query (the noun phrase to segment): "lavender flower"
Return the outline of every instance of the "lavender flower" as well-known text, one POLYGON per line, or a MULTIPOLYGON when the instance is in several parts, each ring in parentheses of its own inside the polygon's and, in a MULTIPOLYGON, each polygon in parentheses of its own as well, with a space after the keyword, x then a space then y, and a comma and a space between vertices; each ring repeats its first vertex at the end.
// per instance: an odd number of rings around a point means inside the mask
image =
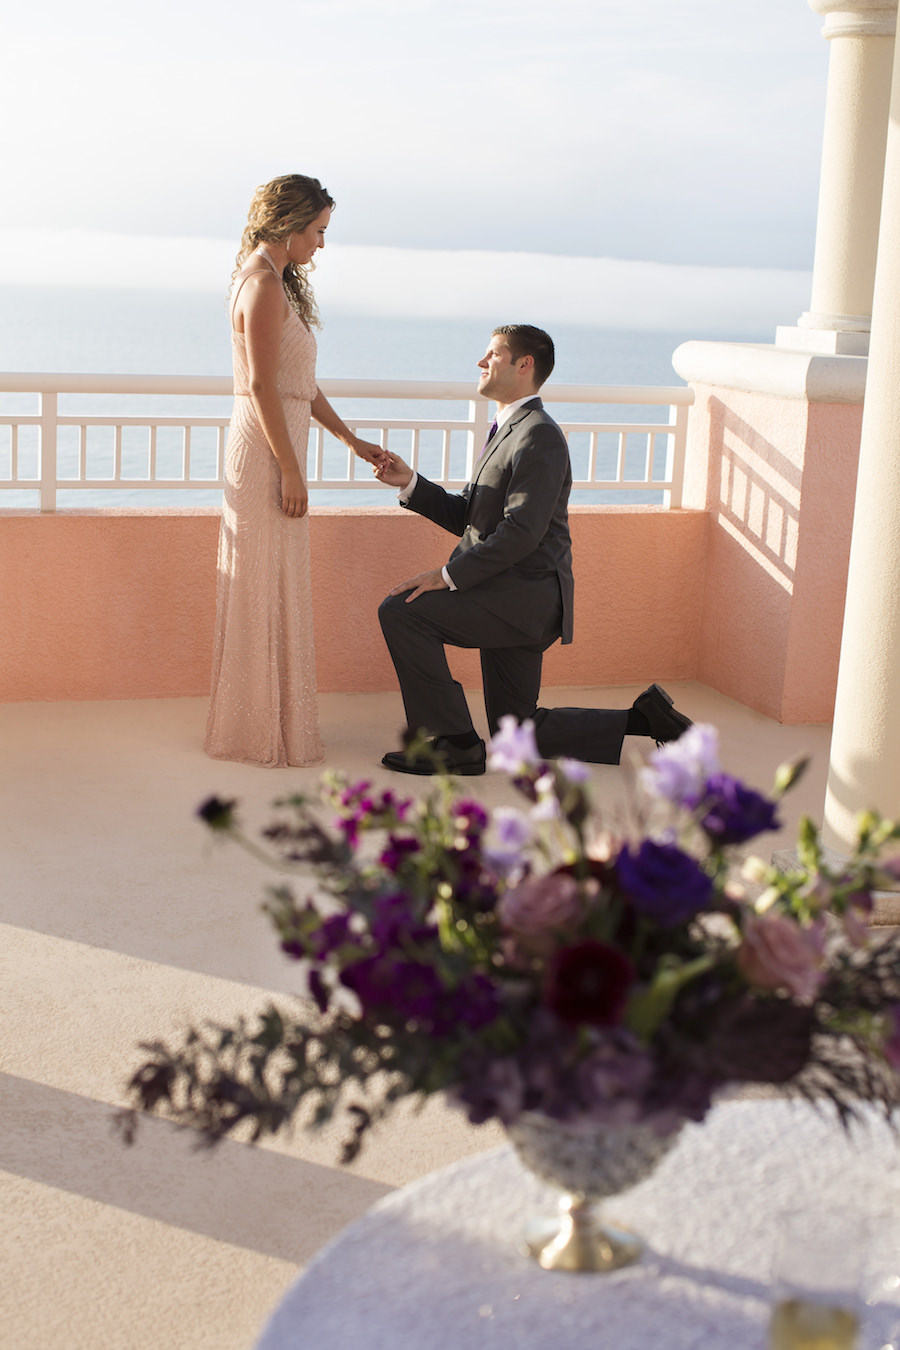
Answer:
POLYGON ((702 799, 707 780, 719 771, 718 732, 712 725, 698 723, 690 727, 678 740, 669 742, 651 754, 648 765, 641 773, 642 785, 648 794, 691 809, 702 799))
POLYGON ((590 766, 579 760, 564 757, 557 760, 558 768, 571 783, 580 784, 589 781, 591 774, 590 766))
POLYGON ((499 807, 493 812, 494 838, 485 846, 485 856, 489 863, 499 871, 505 873, 524 868, 527 860, 527 851, 533 841, 533 826, 527 815, 518 809, 509 807, 499 807))
POLYGON ((537 749, 533 720, 527 720, 519 724, 515 716, 507 715, 500 719, 500 728, 488 744, 488 767, 515 775, 521 773, 523 768, 530 769, 540 765, 543 761, 537 749))

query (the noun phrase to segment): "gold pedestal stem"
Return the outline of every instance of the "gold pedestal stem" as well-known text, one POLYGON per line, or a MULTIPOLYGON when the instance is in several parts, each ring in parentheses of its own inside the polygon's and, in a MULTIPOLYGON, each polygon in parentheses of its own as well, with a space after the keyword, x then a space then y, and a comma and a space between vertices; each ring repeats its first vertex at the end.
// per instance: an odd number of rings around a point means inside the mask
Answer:
POLYGON ((600 1222, 599 1205, 579 1193, 569 1193, 560 1200, 561 1215, 558 1219, 537 1220, 528 1225, 525 1235, 528 1252, 544 1269, 593 1272, 611 1271, 633 1263, 641 1257, 642 1245, 638 1237, 600 1222))

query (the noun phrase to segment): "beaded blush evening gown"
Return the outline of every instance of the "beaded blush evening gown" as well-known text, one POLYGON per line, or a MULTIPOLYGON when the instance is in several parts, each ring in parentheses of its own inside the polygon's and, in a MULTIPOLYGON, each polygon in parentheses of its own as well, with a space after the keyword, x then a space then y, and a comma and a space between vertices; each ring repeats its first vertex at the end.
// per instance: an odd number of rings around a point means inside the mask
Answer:
MULTIPOLYGON (((245 338, 232 325, 235 402, 227 439, 224 500, 218 552, 217 602, 211 696, 204 748, 210 757, 271 767, 312 765, 323 760, 316 691, 310 570, 309 517, 289 518, 280 507, 280 472, 250 399, 245 338)), ((278 385, 291 437, 304 476, 311 401, 316 395, 315 336, 290 307, 282 331, 278 385)), ((250 271, 238 274, 231 302, 232 317, 240 288, 250 271)))

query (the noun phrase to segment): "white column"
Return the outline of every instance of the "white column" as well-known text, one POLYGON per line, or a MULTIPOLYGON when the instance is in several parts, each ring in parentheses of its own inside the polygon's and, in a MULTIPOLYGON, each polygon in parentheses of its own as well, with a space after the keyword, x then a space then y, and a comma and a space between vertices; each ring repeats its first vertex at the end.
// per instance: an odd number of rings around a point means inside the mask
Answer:
POLYGON ((859 467, 825 815, 825 843, 845 852, 855 835, 854 822, 857 812, 873 807, 890 816, 900 815, 900 303, 900 59, 895 55, 876 272, 867 385, 862 426, 859 467))
POLYGON ((870 326, 891 79, 897 0, 808 0, 812 9, 825 16, 824 36, 831 42, 811 302, 795 328, 778 328, 777 345, 827 353, 865 354, 870 326))

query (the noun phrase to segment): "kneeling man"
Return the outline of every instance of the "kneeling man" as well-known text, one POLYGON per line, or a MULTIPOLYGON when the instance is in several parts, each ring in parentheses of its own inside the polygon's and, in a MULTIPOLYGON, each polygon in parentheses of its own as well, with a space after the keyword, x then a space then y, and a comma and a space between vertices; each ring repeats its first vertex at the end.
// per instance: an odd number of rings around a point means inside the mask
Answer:
POLYGON ((572 477, 566 438, 536 396, 554 366, 554 346, 548 334, 528 324, 497 327, 479 364, 478 393, 497 402, 497 416, 470 482, 456 495, 424 478, 397 456, 389 452, 375 474, 382 482, 400 489, 400 503, 460 537, 445 567, 417 575, 394 588, 379 609, 380 622, 399 680, 410 736, 421 732, 431 739, 431 754, 409 756, 403 749, 386 753, 382 763, 397 771, 426 774, 439 770, 468 776, 485 772, 485 745, 476 733, 461 685, 451 677, 444 644, 480 650, 487 721, 493 735, 503 715, 534 720, 538 750, 546 759, 565 756, 598 763, 618 764, 625 734, 648 736, 662 742, 675 739, 691 724, 659 685, 653 684, 627 709, 538 708, 543 652, 556 641, 572 642, 574 589, 567 507, 572 477))

